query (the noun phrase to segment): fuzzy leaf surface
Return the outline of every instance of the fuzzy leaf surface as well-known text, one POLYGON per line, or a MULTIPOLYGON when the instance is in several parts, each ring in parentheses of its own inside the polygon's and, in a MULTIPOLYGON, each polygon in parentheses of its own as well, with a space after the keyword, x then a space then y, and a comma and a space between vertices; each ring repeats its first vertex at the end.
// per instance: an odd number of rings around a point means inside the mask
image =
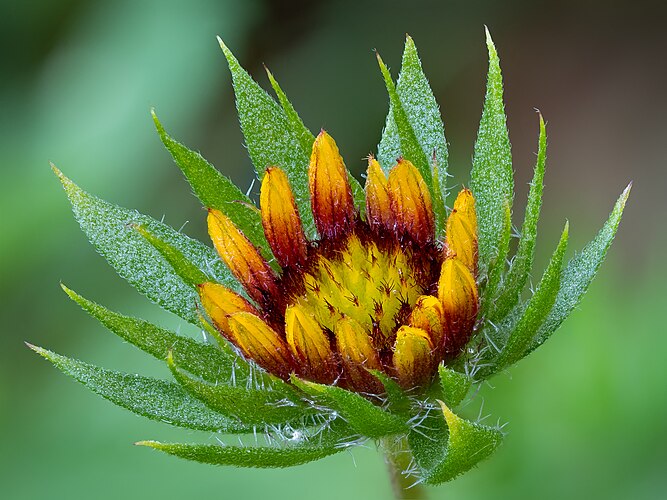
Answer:
POLYGON ((195 289, 183 280, 161 254, 133 228, 139 224, 163 241, 176 248, 190 261, 207 275, 233 289, 238 289, 238 284, 212 249, 145 215, 110 204, 83 191, 53 166, 63 185, 72 205, 74 214, 82 229, 97 250, 121 276, 152 301, 167 310, 194 324, 199 324, 197 309, 198 298, 195 289))
MULTIPOLYGON (((440 221, 440 228, 444 217, 444 210, 440 214, 440 204, 444 205, 444 198, 446 191, 448 160, 448 150, 440 110, 423 70, 414 41, 409 35, 406 39, 401 68, 396 86, 396 93, 409 123, 429 165, 435 163, 437 171, 437 188, 436 184, 436 176, 433 176, 434 208, 436 209, 436 222, 440 221)), ((392 103, 390 107, 386 120, 385 127, 378 149, 378 158, 382 166, 387 169, 394 165, 396 159, 402 155, 401 141, 392 103)))
POLYGON ((338 387, 325 385, 299 379, 292 376, 293 383, 298 387, 324 405, 340 414, 353 430, 363 436, 371 438, 377 438, 407 431, 407 426, 403 419, 380 408, 358 394, 338 387))
POLYGON ((485 101, 474 151, 470 187, 475 197, 479 238, 478 244, 480 276, 485 276, 496 265, 504 266, 506 255, 499 248, 503 233, 506 206, 511 207, 513 195, 513 177, 511 151, 503 100, 503 85, 499 57, 487 29, 486 33, 489 56, 489 66, 485 101))
POLYGON ((170 355, 167 359, 170 370, 175 378, 183 388, 211 409, 224 415, 235 419, 247 425, 280 424, 287 422, 300 420, 314 412, 308 407, 304 403, 288 385, 283 383, 277 384, 268 384, 263 388, 236 386, 225 384, 211 384, 193 377, 176 365, 173 359, 170 355))
POLYGON ((163 380, 111 371, 54 353, 40 347, 29 345, 30 348, 51 362, 60 370, 111 402, 119 406, 150 419, 168 423, 177 426, 200 430, 236 433, 252 431, 237 422, 214 412, 199 401, 191 396, 177 384, 163 380))
POLYGON ((260 180, 269 166, 277 166, 283 169, 288 176, 307 236, 312 237, 316 234, 310 203, 307 170, 310 158, 310 151, 304 151, 301 137, 293 132, 291 124, 282 107, 259 86, 241 66, 238 61, 224 43, 219 40, 230 70, 236 99, 236 106, 249 154, 260 180))
POLYGON ((222 383, 231 383, 233 372, 238 379, 247 374, 250 369, 243 359, 228 351, 223 351, 220 347, 199 342, 187 337, 181 336, 143 320, 121 315, 83 297, 64 286, 63 289, 73 301, 80 305, 83 309, 118 336, 158 359, 165 360, 170 352, 179 365, 190 372, 208 381, 222 383))
POLYGON ((577 255, 571 259, 563 270, 560 286, 554 305, 544 323, 535 336, 528 350, 530 352, 546 341, 549 337, 569 315, 579 303, 591 283, 604 259, 617 231, 632 184, 629 184, 618 199, 609 217, 595 238, 577 255))
POLYGON ((275 446, 250 446, 246 447, 198 444, 164 443, 153 441, 142 441, 135 444, 150 447, 168 454, 189 460, 215 465, 226 465, 240 467, 265 468, 282 468, 300 465, 326 457, 342 451, 345 447, 338 447, 333 444, 327 443, 319 445, 315 442, 298 445, 281 447, 275 446))
POLYGON ((470 388, 472 380, 464 374, 451 369, 442 364, 438 366, 439 379, 445 402, 448 407, 454 408, 460 404, 467 394, 470 388))
POLYGON ((482 425, 478 423, 468 421, 454 414, 445 404, 441 402, 442 409, 448 430, 447 452, 430 467, 424 471, 427 483, 435 485, 448 481, 469 470, 491 454, 500 444, 502 440, 502 433, 497 429, 482 425))
POLYGON ((515 329, 511 332, 507 341, 495 364, 495 370, 500 370, 512 364, 521 359, 538 330, 553 307, 560 286, 563 259, 567 246, 569 230, 566 224, 557 247, 544 273, 536 291, 531 298, 524 312, 515 329))
POLYGON ((158 133, 163 143, 186 178, 195 194, 205 207, 217 209, 229 217, 257 248, 261 249, 265 256, 271 256, 268 244, 263 233, 259 211, 248 197, 229 179, 222 174, 199 154, 176 141, 167 133, 153 110, 151 113, 158 133))
POLYGON ((503 318, 517 303, 529 277, 533 262, 537 228, 542 203, 543 183, 545 171, 547 142, 546 129, 543 117, 539 114, 540 128, 537 160, 532 181, 530 187, 521 234, 516 254, 512 262, 504 283, 503 291, 496 301, 492 314, 493 319, 503 318))

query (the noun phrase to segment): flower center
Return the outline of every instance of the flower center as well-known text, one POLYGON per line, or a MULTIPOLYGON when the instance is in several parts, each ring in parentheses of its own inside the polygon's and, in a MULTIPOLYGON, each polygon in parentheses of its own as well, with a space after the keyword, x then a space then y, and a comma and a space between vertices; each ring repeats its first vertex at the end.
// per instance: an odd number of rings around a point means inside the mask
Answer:
POLYGON ((419 280, 420 273, 416 270, 412 252, 397 245, 381 248, 375 241, 362 241, 357 235, 351 235, 344 247, 328 255, 321 253, 314 257, 314 263, 304 275, 305 292, 291 302, 305 309, 324 328, 333 331, 337 322, 346 317, 353 319, 371 335, 378 348, 386 347, 398 328, 404 323, 420 295, 424 294, 430 285, 419 280))

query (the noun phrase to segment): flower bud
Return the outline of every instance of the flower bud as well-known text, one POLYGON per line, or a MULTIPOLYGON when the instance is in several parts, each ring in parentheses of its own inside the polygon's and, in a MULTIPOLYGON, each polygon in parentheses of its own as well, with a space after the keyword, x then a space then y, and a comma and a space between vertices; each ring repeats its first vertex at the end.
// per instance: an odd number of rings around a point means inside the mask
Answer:
POLYGON ((397 377, 400 385, 405 389, 409 389, 421 386, 425 384, 433 373, 434 360, 433 345, 426 331, 422 329, 403 325, 398 331, 394 347, 393 362, 397 377))
POLYGON ((301 266, 305 263, 307 256, 307 244, 300 218, 289 183, 287 176, 284 171, 276 167, 270 167, 266 172, 262 181, 260 196, 260 203, 262 223, 266 237, 277 260, 281 267, 290 267, 301 266))
POLYGON ((448 356, 456 356, 467 342, 473 330, 478 309, 478 293, 475 280, 469 268, 457 258, 449 258, 443 263, 438 286, 438 297, 442 305, 445 328, 445 351, 448 356))
POLYGON ((453 209, 447 220, 446 230, 446 234, 448 250, 452 253, 476 275, 477 270, 477 253, 478 249, 477 232, 477 222, 475 210, 475 201, 471 191, 467 189, 463 189, 459 193, 455 201, 453 209))
POLYGON ((355 391, 362 392, 378 393, 383 390, 382 385, 367 369, 381 370, 381 364, 377 353, 366 330, 354 319, 347 317, 338 321, 335 326, 334 333, 336 338, 337 346, 345 372, 347 382, 355 391))

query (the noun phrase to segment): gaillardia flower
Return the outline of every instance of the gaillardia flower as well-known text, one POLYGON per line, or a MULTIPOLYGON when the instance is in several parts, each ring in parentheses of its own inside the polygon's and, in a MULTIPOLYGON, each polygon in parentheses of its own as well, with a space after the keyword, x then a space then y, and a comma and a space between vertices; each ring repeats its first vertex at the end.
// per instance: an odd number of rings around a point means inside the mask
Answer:
POLYGON ((333 138, 323 130, 314 142, 308 173, 310 197, 315 225, 320 236, 316 241, 307 241, 287 175, 278 167, 269 167, 263 177, 260 194, 261 220, 266 238, 282 272, 276 273, 258 250, 222 211, 210 208, 208 217, 209 233, 219 254, 255 305, 221 284, 209 282, 198 285, 202 304, 218 331, 250 360, 286 381, 291 375, 364 393, 383 394, 383 384, 370 370, 378 370, 397 380, 404 390, 426 388, 442 359, 456 359, 472 334, 478 308, 478 292, 474 274, 477 262, 476 218, 472 193, 462 189, 447 220, 447 242, 437 242, 431 196, 424 178, 410 161, 400 158, 387 177, 375 158, 369 157, 366 185, 365 217, 356 209, 346 168, 333 138))
POLYGON ((144 416, 178 426, 215 433, 216 443, 138 443, 187 459, 213 464, 255 467, 286 467, 322 458, 372 439, 386 455, 397 496, 412 495, 418 483, 437 484, 453 479, 492 453, 502 440, 501 429, 456 414, 471 387, 508 368, 544 343, 578 304, 604 258, 616 232, 629 191, 628 185, 596 238, 567 262, 568 224, 535 290, 527 291, 535 245, 546 160, 546 128, 540 114, 537 162, 515 251, 511 259, 513 175, 498 55, 487 31, 489 67, 486 96, 469 179, 448 191, 448 153, 440 111, 422 69, 413 40, 408 37, 397 83, 377 56, 389 97, 389 111, 377 154, 368 157, 364 187, 349 173, 333 138, 324 130, 316 138, 304 124, 271 73, 269 79, 278 99, 274 100, 243 69, 226 46, 220 42, 231 71, 241 125, 260 184, 258 205, 199 155, 172 139, 152 113, 159 135, 208 212, 208 230, 215 250, 149 217, 106 203, 82 190, 57 170, 81 226, 97 249, 119 273, 148 298, 204 332, 204 341, 111 311, 62 286, 70 298, 122 338, 167 364, 174 381, 113 372, 30 345, 64 372, 111 401, 144 416), (225 441, 225 435, 240 435, 241 444, 225 441))

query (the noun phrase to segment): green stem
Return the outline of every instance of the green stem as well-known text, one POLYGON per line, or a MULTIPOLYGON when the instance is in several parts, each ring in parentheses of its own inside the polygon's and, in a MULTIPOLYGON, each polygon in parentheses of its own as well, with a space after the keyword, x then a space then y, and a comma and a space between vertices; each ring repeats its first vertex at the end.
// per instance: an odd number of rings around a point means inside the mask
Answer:
POLYGON ((389 472, 391 482, 396 500, 417 500, 426 498, 426 489, 420 484, 415 484, 416 478, 412 476, 407 476, 405 472, 411 464, 412 456, 409 450, 406 437, 389 437, 382 440, 381 447, 384 453, 389 472))

